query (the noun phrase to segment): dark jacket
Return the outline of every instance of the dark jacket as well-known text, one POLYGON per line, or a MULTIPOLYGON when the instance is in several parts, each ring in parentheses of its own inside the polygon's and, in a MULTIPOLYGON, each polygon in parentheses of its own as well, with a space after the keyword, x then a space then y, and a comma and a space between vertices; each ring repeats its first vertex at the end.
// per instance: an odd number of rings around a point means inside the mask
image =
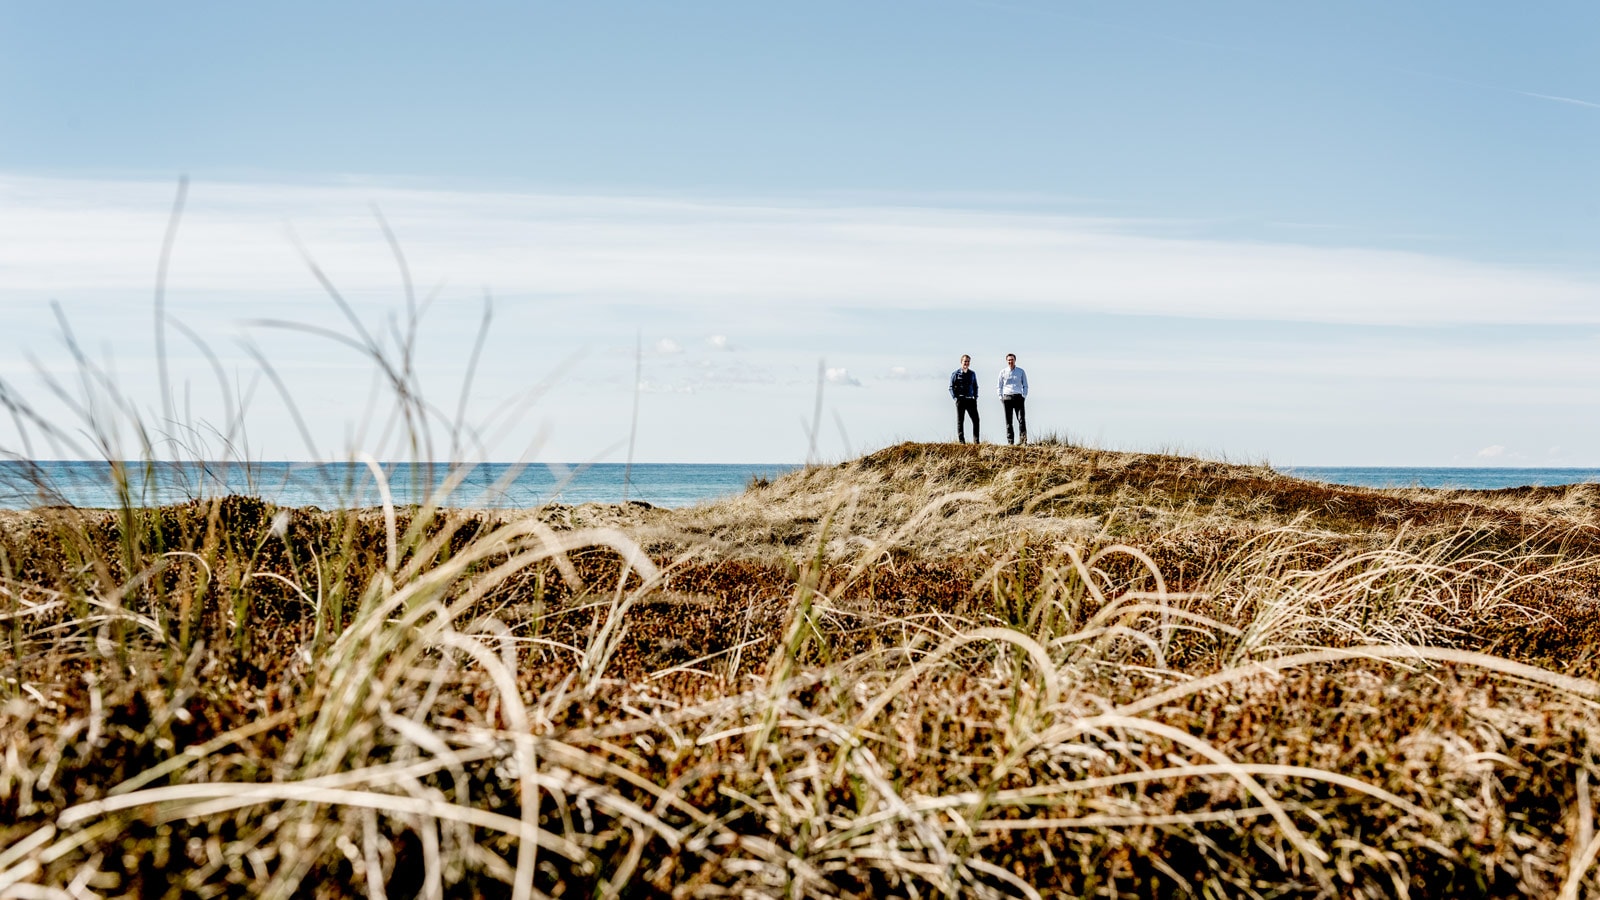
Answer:
POLYGON ((978 384, 975 371, 969 369, 964 372, 958 368, 952 373, 950 381, 950 396, 957 399, 976 399, 978 395, 978 384))

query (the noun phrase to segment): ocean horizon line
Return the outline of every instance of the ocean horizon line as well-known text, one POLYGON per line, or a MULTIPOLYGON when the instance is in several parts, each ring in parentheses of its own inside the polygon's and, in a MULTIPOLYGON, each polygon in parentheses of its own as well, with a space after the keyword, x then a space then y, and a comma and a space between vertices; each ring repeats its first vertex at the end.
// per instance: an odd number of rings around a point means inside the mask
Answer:
MULTIPOLYGON (((90 508, 153 507, 233 495, 254 496, 285 507, 356 508, 436 502, 451 508, 523 509, 556 504, 640 502, 674 509, 727 498, 807 467, 801 463, 524 462, 463 464, 397 461, 378 464, 384 476, 378 479, 365 461, 0 460, 0 508, 17 510, 48 506, 90 508), (448 478, 457 481, 441 496, 441 488, 448 478)), ((1491 490, 1600 482, 1600 467, 1275 466, 1273 470, 1287 476, 1353 487, 1491 490)))
MULTIPOLYGON (((551 460, 517 461, 488 460, 471 462, 451 461, 421 461, 397 459, 377 460, 379 466, 479 467, 548 466, 575 468, 662 466, 718 466, 799 468, 832 465, 871 454, 862 454, 848 458, 813 461, 690 461, 636 460, 631 462, 551 460)), ((364 460, 261 459, 244 461, 219 459, 138 460, 134 459, 107 460, 103 459, 37 457, 0 459, 0 466, 31 465, 119 465, 130 468, 145 465, 240 466, 347 466, 364 468, 367 464, 364 460)), ((1323 462, 1311 464, 1295 463, 1259 463, 1278 472, 1333 470, 1348 471, 1390 471, 1394 470, 1482 472, 1501 471, 1555 472, 1562 471, 1592 471, 1600 473, 1600 465, 1524 465, 1514 466, 1394 463, 1386 464, 1348 464, 1323 462)), ((1155 451, 1109 450, 1120 453, 1155 453, 1155 451)), ((1223 459, 1217 461, 1245 465, 1254 465, 1223 459)))
MULTIPOLYGON (((227 460, 214 459, 148 460, 130 459, 116 460, 73 458, 12 458, 0 459, 0 465, 114 465, 129 467, 149 465, 244 466, 303 466, 342 465, 364 467, 368 464, 363 460, 305 460, 293 459, 227 460)), ((734 461, 705 461, 685 462, 652 460, 576 462, 555 460, 515 461, 480 461, 472 462, 446 461, 380 460, 379 466, 415 465, 420 466, 564 466, 569 468, 607 466, 763 466, 804 467, 806 462, 734 461)), ((828 465, 832 462, 820 462, 813 465, 828 465)))

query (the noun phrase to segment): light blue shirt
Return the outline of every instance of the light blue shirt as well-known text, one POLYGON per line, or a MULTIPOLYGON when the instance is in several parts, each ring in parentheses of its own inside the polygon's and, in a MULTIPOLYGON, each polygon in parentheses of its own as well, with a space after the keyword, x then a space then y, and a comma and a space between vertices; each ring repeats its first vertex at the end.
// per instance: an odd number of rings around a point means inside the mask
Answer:
POLYGON ((1027 377, 1021 366, 1002 368, 998 381, 998 394, 1002 399, 1009 395, 1019 395, 1026 398, 1028 391, 1027 377))

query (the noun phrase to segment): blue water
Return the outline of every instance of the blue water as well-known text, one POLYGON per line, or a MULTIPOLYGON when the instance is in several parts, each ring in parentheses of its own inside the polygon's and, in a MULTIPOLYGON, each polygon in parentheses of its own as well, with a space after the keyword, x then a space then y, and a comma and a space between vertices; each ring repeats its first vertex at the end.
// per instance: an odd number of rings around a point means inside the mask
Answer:
POLYGON ((1337 484, 1381 488, 1412 487, 1492 490, 1525 486, 1543 486, 1600 482, 1600 469, 1588 468, 1423 468, 1401 467, 1283 467, 1278 470, 1292 476, 1337 484))
MULTIPOLYGON (((128 471, 129 496, 135 505, 153 506, 228 494, 256 495, 280 505, 330 508, 377 506, 383 501, 375 479, 363 464, 265 462, 248 465, 211 463, 159 463, 147 473, 140 468, 128 471)), ((526 508, 548 503, 619 502, 624 498, 624 464, 606 463, 587 466, 484 464, 471 469, 442 505, 475 508, 526 508)), ((1339 484, 1370 487, 1422 487, 1490 490, 1518 486, 1600 482, 1600 469, 1560 468, 1283 467, 1284 474, 1339 484)), ((0 461, 0 508, 17 509, 52 504, 104 509, 119 506, 119 494, 109 465, 103 462, 35 462, 0 461)), ((779 464, 646 464, 633 465, 627 487, 627 498, 663 507, 681 507, 740 493, 754 477, 776 478, 797 467, 779 464)), ((394 463, 384 465, 394 502, 404 505, 420 502, 445 479, 446 468, 394 463)))
MULTIPOLYGON (((376 506, 383 502, 376 478, 361 463, 308 463, 264 462, 247 465, 212 463, 157 463, 149 472, 132 468, 126 476, 133 505, 155 506, 229 494, 255 495, 282 506, 334 508, 376 506)), ((442 505, 475 508, 525 508, 550 503, 621 502, 626 465, 613 463, 582 466, 540 464, 519 467, 507 464, 484 464, 471 469, 442 505)), ((103 462, 32 462, 0 461, 0 508, 17 509, 53 504, 102 509, 121 505, 110 465, 103 462)), ((634 464, 627 485, 626 498, 664 507, 680 507, 742 492, 753 477, 776 478, 796 467, 776 464, 634 464)), ((383 465, 395 504, 419 503, 444 482, 447 467, 393 463, 383 465)))

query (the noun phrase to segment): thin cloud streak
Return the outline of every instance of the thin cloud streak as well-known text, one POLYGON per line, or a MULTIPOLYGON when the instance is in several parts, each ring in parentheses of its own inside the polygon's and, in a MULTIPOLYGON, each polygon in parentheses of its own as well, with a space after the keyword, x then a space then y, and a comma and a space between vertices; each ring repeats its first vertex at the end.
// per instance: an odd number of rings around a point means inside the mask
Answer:
MULTIPOLYGON (((297 185, 195 184, 170 275, 174 302, 203 293, 214 310, 234 307, 243 319, 267 296, 277 304, 316 300, 318 293, 284 233, 288 221, 335 283, 355 299, 392 296, 398 284, 393 260, 368 207, 376 200, 405 247, 419 284, 487 284, 506 299, 548 297, 602 304, 711 311, 804 305, 821 312, 967 309, 986 302, 1045 311, 1359 324, 1600 323, 1600 279, 1407 252, 1158 236, 1149 225, 1110 218, 856 205, 786 205, 653 198, 415 190, 369 185, 297 185)), ((9 311, 48 298, 144 291, 151 280, 170 191, 168 184, 0 178, 0 306, 9 311)))
POLYGON ((1529 97, 1589 108, 1600 109, 1600 103, 1562 96, 1519 90, 1518 93, 1529 97))

